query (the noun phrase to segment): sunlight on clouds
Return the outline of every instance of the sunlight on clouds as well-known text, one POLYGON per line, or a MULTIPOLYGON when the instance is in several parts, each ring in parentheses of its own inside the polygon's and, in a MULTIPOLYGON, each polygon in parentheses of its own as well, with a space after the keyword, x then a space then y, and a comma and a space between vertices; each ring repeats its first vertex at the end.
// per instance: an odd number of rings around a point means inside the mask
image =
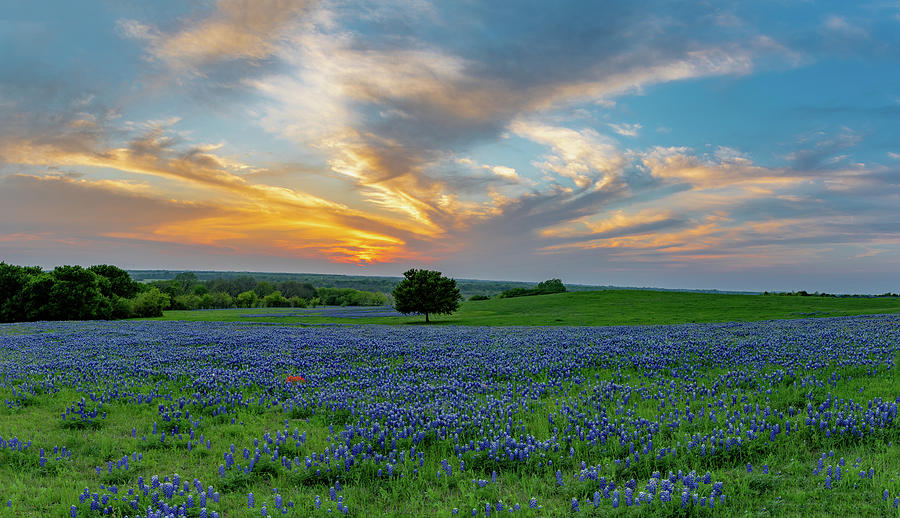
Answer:
POLYGON ((241 59, 260 60, 270 56, 277 48, 277 40, 293 19, 305 9, 307 2, 303 0, 257 0, 250 2, 239 0, 219 0, 214 11, 208 18, 186 23, 182 29, 169 34, 135 20, 119 20, 118 30, 124 35, 147 43, 147 50, 154 59, 161 61, 176 71, 199 73, 198 67, 218 62, 241 59))
MULTIPOLYGON (((629 213, 623 210, 617 210, 611 213, 594 215, 573 221, 563 227, 544 228, 539 234, 544 238, 559 238, 588 237, 599 234, 604 234, 620 230, 628 231, 643 226, 666 221, 675 217, 675 212, 668 210, 660 210, 651 208, 635 213, 629 213)), ((655 230, 647 230, 646 232, 655 232, 655 230)))
POLYGON ((491 166, 490 170, 497 175, 508 179, 515 180, 519 180, 519 176, 514 168, 503 166, 491 166))
MULTIPOLYGON (((150 175, 199 185, 207 190, 208 203, 213 203, 228 216, 197 219, 121 232, 103 233, 110 237, 138 239, 220 246, 227 250, 230 242, 244 242, 265 251, 267 234, 287 234, 300 241, 310 241, 327 245, 282 248, 286 250, 303 250, 312 255, 316 250, 326 254, 342 250, 331 259, 353 262, 347 251, 355 249, 359 251, 359 260, 368 262, 389 260, 402 255, 404 240, 390 235, 405 231, 384 219, 368 216, 345 205, 320 198, 290 188, 251 183, 226 170, 225 163, 213 154, 200 152, 176 153, 165 145, 170 141, 157 135, 148 140, 139 140, 137 145, 91 153, 74 153, 44 145, 34 145, 26 142, 3 147, 4 156, 22 163, 105 167, 125 172, 150 175), (371 232, 357 227, 360 221, 350 224, 348 218, 360 218, 385 232, 371 232), (236 195, 230 198, 215 195, 216 191, 236 195), (295 217, 300 211, 304 218, 295 217)), ((144 185, 122 180, 68 180, 84 186, 107 189, 113 188, 131 193, 148 191, 144 185)), ((411 198, 410 204, 418 202, 411 198)))
MULTIPOLYGON (((888 257, 880 251, 899 236, 882 208, 896 205, 896 151, 879 148, 878 155, 858 156, 856 147, 870 134, 853 124, 797 129, 800 138, 763 148, 754 136, 763 124, 722 123, 707 105, 694 114, 689 103, 747 93, 741 76, 760 70, 777 72, 760 77, 760 84, 772 83, 817 52, 789 34, 759 30, 753 19, 724 12, 698 20, 685 19, 682 11, 598 4, 596 19, 562 5, 532 14, 513 6, 403 0, 399 3, 296 0, 215 0, 173 9, 127 9, 107 37, 129 45, 96 82, 60 75, 56 84, 2 88, 0 106, 12 124, 0 129, 0 154, 7 220, 0 235, 52 242, 79 225, 88 230, 71 241, 84 248, 101 239, 153 244, 153 251, 181 245, 210 254, 322 259, 342 263, 441 261, 454 257, 508 257, 542 266, 547 258, 625 265, 636 263, 729 268, 790 263, 813 258, 814 251, 850 241, 859 257, 888 257), (34 202, 51 212, 54 204, 76 216, 45 233, 53 221, 20 215, 34 202), (647 105, 684 101, 677 109, 648 110, 647 105), (883 210, 858 215, 876 204, 883 210), (116 210, 129 214, 112 222, 116 210), (32 86, 41 93, 27 101, 32 86), (684 89, 662 86, 681 81, 684 89)), ((819 13, 805 29, 827 46, 847 48, 875 36, 877 27, 858 14, 850 17, 819 13)), ((791 95, 761 105, 790 109, 791 95)), ((835 104, 834 113, 815 112, 825 121, 846 111, 835 104)))
POLYGON ((521 136, 550 147, 553 152, 543 156, 544 160, 534 162, 535 166, 547 172, 571 179, 579 189, 592 187, 596 189, 602 188, 609 176, 620 174, 625 164, 625 158, 612 140, 602 136, 592 129, 577 130, 521 120, 516 120, 510 126, 510 130, 521 136))
POLYGON ((734 48, 729 49, 717 48, 709 48, 688 52, 684 58, 650 66, 627 68, 621 72, 612 71, 605 74, 599 74, 602 78, 560 84, 545 96, 534 100, 533 107, 538 110, 546 109, 560 103, 571 103, 606 99, 611 96, 619 96, 626 93, 640 93, 644 87, 653 84, 669 82, 707 76, 742 74, 748 74, 753 68, 752 52, 748 49, 734 48))

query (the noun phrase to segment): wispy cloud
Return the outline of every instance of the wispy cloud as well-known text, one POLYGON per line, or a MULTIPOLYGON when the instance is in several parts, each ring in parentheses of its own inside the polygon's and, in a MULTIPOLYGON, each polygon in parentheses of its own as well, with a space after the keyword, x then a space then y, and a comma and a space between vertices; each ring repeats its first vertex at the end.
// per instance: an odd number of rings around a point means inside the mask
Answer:
POLYGON ((251 2, 243 0, 219 0, 210 14, 183 22, 182 27, 171 31, 164 31, 137 20, 123 19, 118 22, 118 29, 124 36, 145 42, 149 57, 179 72, 201 74, 205 66, 237 60, 258 61, 268 58, 277 50, 279 40, 297 17, 303 13, 310 2, 303 0, 259 0, 251 2))

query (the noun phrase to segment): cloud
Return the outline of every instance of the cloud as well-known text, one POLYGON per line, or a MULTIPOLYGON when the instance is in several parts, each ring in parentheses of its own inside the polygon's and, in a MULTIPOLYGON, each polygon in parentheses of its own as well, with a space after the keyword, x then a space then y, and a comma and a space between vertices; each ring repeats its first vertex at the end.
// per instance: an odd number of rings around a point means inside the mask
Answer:
POLYGON ((494 166, 490 168, 492 172, 499 176, 512 180, 518 180, 519 176, 514 168, 503 166, 494 166))
POLYGON ((165 32, 136 20, 125 19, 118 21, 118 29, 124 36, 145 42, 149 56, 178 72, 201 73, 204 67, 223 62, 242 60, 256 62, 266 59, 277 50, 279 40, 291 25, 308 7, 306 0, 218 0, 212 13, 205 17, 184 22, 181 28, 172 32, 165 32))
POLYGON ((50 234, 64 236, 91 236, 122 232, 135 232, 158 225, 184 221, 206 216, 216 211, 213 207, 192 202, 167 200, 151 190, 147 185, 120 180, 96 180, 53 174, 43 176, 20 174, 13 174, 0 179, 0 233, 50 234))
MULTIPOLYGON (((211 151, 215 146, 179 146, 178 140, 162 129, 156 128, 134 138, 122 147, 89 150, 63 147, 33 139, 6 140, 0 143, 0 153, 8 162, 30 166, 96 167, 156 178, 165 181, 166 190, 181 185, 176 191, 216 210, 202 217, 182 218, 170 223, 160 221, 138 229, 120 229, 103 234, 112 237, 179 243, 193 243, 232 249, 242 245, 275 254, 326 254, 335 261, 346 262, 390 261, 400 255, 416 255, 404 247, 407 241, 428 240, 428 235, 402 221, 378 216, 292 188, 251 182, 237 173, 244 165, 222 157, 211 151)), ((120 192, 127 188, 137 189, 132 182, 74 180, 50 175, 39 181, 84 191, 72 195, 72 199, 96 199, 96 205, 105 206, 101 195, 109 195, 113 186, 120 192)), ((113 210, 125 210, 127 205, 113 200, 106 204, 113 210)), ((21 224, 23 210, 18 217, 8 220, 21 224)), ((104 211, 98 211, 101 220, 109 216, 104 211)), ((33 199, 37 194, 22 199, 33 199)))
POLYGON ((825 18, 824 25, 825 30, 844 38, 853 39, 865 39, 869 37, 868 31, 850 22, 844 17, 832 14, 825 18))
POLYGON ((638 123, 630 124, 625 123, 619 124, 608 123, 607 125, 616 133, 623 136, 634 137, 638 136, 638 132, 642 127, 642 125, 638 123))
MULTIPOLYGON (((511 201, 530 192, 490 184, 498 179, 512 180, 512 175, 495 174, 492 178, 469 174, 469 168, 446 167, 457 151, 510 131, 551 147, 552 152, 535 165, 547 173, 548 180, 530 186, 539 193, 550 193, 559 181, 572 181, 576 189, 597 188, 623 161, 610 151, 615 146, 593 129, 577 131, 581 150, 563 140, 569 133, 555 137, 549 127, 534 126, 529 137, 522 121, 534 121, 559 108, 582 102, 611 103, 611 98, 658 83, 714 75, 741 74, 751 71, 755 53, 769 51, 755 40, 746 45, 672 42, 663 50, 633 37, 638 27, 648 26, 658 38, 674 27, 664 20, 638 17, 627 4, 615 4, 609 11, 623 11, 623 17, 606 31, 498 34, 499 49, 478 49, 447 45, 413 26, 394 39, 344 23, 359 13, 350 8, 322 5, 309 12, 290 34, 282 39, 276 56, 284 66, 279 72, 244 81, 266 99, 255 109, 263 129, 321 153, 333 172, 346 177, 369 203, 411 220, 437 234, 468 226, 494 212, 497 200, 511 201), (561 43, 575 34, 584 39, 567 47, 565 60, 557 53, 561 43), (523 46, 522 35, 533 44, 523 46)), ((615 127, 622 135, 637 135, 639 123, 615 127)), ((398 22, 392 13, 379 15, 375 24, 398 22)), ((430 9, 422 15, 428 27, 434 26, 435 11, 430 9)), ((461 23, 460 34, 478 30, 477 25, 461 23)), ((452 16, 435 27, 437 32, 457 18, 452 16)), ((523 22, 521 16, 509 19, 515 23, 523 22)), ((509 6, 496 6, 499 13, 509 6)))
POLYGON ((571 179, 577 188, 582 189, 588 188, 600 189, 615 175, 620 175, 625 163, 624 157, 612 140, 602 136, 592 129, 588 128, 577 131, 572 129, 521 120, 516 120, 510 126, 510 130, 516 134, 550 147, 552 152, 543 156, 543 160, 533 164, 549 174, 571 179))
POLYGON ((857 146, 862 140, 862 136, 846 128, 842 128, 841 132, 836 135, 829 135, 824 132, 818 132, 798 138, 795 150, 787 154, 785 157, 794 169, 803 170, 831 169, 840 167, 846 156, 842 153, 857 146))
MULTIPOLYGON (((3 179, 7 193, 49 210, 56 199, 85 200, 113 211, 133 206, 135 218, 112 221, 109 210, 75 217, 73 223, 115 242, 165 247, 185 242, 210 254, 239 254, 251 249, 266 257, 315 259, 361 263, 501 257, 519 260, 588 256, 595 265, 718 263, 722 267, 799 262, 815 255, 815 247, 844 246, 854 234, 868 248, 890 245, 896 234, 877 225, 896 221, 888 209, 897 196, 896 169, 855 163, 854 152, 862 137, 849 129, 806 135, 771 165, 734 146, 718 146, 717 136, 688 148, 678 129, 634 118, 627 96, 651 95, 664 83, 714 77, 734 78, 770 67, 798 66, 807 55, 749 27, 751 18, 689 5, 677 10, 656 3, 604 2, 587 14, 569 4, 524 11, 518 2, 432 3, 414 0, 393 6, 379 2, 243 2, 225 0, 205 4, 173 20, 120 19, 117 33, 139 44, 146 68, 165 76, 157 93, 174 98, 178 104, 147 104, 146 87, 159 77, 124 78, 129 87, 115 95, 57 84, 29 94, 29 79, 0 91, 5 125, 0 130, 1 171, 21 173, 3 179), (214 127, 224 119, 194 109, 203 92, 218 88, 240 92, 221 107, 238 116, 234 129, 214 127), (666 146, 635 147, 660 132, 666 146), (232 136, 255 129, 264 131, 238 143, 232 136), (862 214, 861 222, 840 227, 849 214, 862 214)), ((871 26, 858 19, 819 16, 805 28, 819 39, 845 43, 871 26)), ((36 242, 53 229, 10 212, 5 242, 36 242)), ((59 204, 75 215, 89 206, 59 204)))

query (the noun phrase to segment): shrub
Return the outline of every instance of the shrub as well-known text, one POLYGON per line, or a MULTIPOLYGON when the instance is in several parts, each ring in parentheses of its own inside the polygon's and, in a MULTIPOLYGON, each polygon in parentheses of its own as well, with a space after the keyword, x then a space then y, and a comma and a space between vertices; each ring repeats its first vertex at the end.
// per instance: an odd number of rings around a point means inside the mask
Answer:
POLYGON ((262 305, 265 307, 290 307, 290 301, 283 296, 280 292, 276 291, 264 296, 262 300, 262 305))
POLYGON ((236 305, 241 308, 248 308, 255 307, 258 301, 258 297, 256 293, 252 290, 248 290, 239 294, 236 299, 236 305))
POLYGON ((539 283, 533 288, 513 288, 505 291, 499 294, 499 298, 508 298, 539 295, 566 292, 566 289, 560 279, 550 279, 539 283))
POLYGON ((170 303, 169 297, 156 288, 151 288, 150 290, 142 292, 135 297, 132 302, 134 316, 143 318, 156 317, 161 317, 164 309, 168 307, 170 303))

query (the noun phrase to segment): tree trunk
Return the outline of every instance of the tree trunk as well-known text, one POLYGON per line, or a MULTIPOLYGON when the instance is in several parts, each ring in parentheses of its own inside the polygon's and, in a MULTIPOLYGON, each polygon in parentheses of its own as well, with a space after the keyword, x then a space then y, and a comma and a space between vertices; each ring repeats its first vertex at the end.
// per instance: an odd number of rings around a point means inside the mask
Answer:
POLYGON ((429 314, 427 313, 425 313, 426 323, 429 323, 429 314))

